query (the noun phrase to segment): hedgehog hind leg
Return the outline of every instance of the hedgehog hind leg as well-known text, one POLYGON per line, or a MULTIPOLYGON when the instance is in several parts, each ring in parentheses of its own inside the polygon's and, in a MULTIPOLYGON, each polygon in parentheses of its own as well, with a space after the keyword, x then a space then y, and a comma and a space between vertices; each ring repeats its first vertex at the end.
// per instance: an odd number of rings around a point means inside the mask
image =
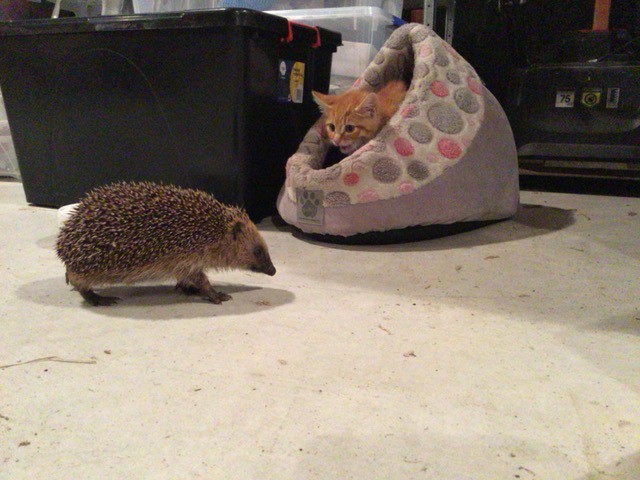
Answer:
POLYGON ((117 297, 104 296, 98 295, 91 287, 91 286, 84 281, 77 275, 67 269, 65 276, 66 283, 71 284, 74 289, 79 292, 83 299, 93 306, 109 306, 114 304, 121 299, 117 297))
POLYGON ((108 306, 116 304, 121 298, 110 296, 105 296, 99 295, 91 289, 77 289, 78 291, 85 300, 93 306, 108 306))
POLYGON ((179 279, 175 289, 181 290, 185 295, 198 295, 210 301, 215 304, 220 304, 225 301, 231 300, 233 298, 226 293, 215 290, 209 281, 205 273, 201 270, 186 277, 179 279))
POLYGON ((183 294, 188 295, 198 295, 200 292, 199 288, 190 282, 186 280, 180 280, 176 285, 176 290, 180 290, 183 294))

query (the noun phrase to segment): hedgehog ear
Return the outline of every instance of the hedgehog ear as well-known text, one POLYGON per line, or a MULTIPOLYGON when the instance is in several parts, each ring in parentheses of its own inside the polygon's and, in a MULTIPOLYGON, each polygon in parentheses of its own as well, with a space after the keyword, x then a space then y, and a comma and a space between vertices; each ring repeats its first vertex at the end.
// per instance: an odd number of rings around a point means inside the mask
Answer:
POLYGON ((239 235, 243 233, 244 227, 243 223, 241 221, 237 221, 233 226, 231 231, 233 236, 233 239, 236 240, 239 235))

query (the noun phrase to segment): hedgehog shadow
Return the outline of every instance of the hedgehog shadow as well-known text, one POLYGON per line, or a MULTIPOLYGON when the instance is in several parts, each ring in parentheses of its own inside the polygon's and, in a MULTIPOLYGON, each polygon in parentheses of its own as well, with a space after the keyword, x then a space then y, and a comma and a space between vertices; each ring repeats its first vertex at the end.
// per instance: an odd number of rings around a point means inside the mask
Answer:
POLYGON ((169 320, 216 316, 236 316, 258 313, 293 302, 295 298, 294 294, 286 290, 257 286, 220 282, 215 284, 216 288, 233 296, 232 300, 217 305, 194 295, 188 296, 176 290, 174 286, 165 284, 112 286, 95 290, 102 295, 120 297, 117 304, 106 307, 93 307, 84 302, 79 294, 64 284, 64 280, 56 277, 32 282, 18 287, 18 296, 24 301, 54 307, 77 308, 78 315, 89 314, 138 320, 169 320))

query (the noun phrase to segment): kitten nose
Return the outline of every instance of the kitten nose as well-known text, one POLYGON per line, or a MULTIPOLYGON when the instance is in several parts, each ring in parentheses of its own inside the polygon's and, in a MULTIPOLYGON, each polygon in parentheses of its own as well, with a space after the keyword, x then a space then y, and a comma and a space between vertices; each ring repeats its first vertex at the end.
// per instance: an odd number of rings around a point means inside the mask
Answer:
POLYGON ((335 135, 332 141, 335 146, 339 146, 340 144, 341 139, 341 135, 335 135))

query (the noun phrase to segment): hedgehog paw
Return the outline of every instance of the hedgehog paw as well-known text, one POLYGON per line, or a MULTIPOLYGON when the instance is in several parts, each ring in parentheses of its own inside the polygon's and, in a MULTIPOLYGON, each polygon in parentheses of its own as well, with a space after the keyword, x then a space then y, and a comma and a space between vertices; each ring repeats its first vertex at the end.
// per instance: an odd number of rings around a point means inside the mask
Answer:
POLYGON ((222 302, 231 300, 232 298, 231 296, 225 293, 216 291, 217 290, 211 289, 206 293, 206 298, 210 301, 215 304, 221 304, 222 302))
POLYGON ((121 298, 115 297, 103 296, 96 294, 93 290, 90 289, 86 290, 78 290, 82 296, 87 302, 93 306, 108 306, 116 304, 121 298))

